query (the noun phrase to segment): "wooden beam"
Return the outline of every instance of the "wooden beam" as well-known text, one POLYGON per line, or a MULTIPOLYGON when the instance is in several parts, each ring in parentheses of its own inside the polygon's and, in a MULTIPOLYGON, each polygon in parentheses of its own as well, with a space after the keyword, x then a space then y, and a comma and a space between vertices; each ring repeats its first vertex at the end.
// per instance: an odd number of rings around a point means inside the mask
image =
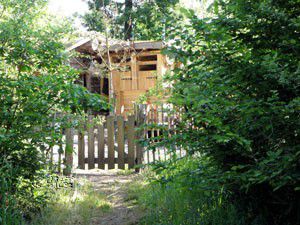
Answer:
POLYGON ((131 65, 132 81, 132 90, 137 90, 138 88, 138 81, 137 72, 138 74, 137 67, 137 58, 136 54, 133 53, 131 59, 131 65))
POLYGON ((159 62, 155 61, 138 61, 137 64, 140 65, 155 65, 159 62))
POLYGON ((88 129, 88 156, 89 160, 88 165, 88 169, 94 169, 95 167, 94 159, 95 157, 95 145, 94 147, 95 142, 94 127, 93 121, 93 117, 94 116, 90 115, 88 117, 87 131, 88 129))
POLYGON ((108 116, 107 119, 107 126, 108 132, 107 130, 108 140, 108 169, 115 169, 114 159, 115 157, 114 140, 114 116, 108 116))

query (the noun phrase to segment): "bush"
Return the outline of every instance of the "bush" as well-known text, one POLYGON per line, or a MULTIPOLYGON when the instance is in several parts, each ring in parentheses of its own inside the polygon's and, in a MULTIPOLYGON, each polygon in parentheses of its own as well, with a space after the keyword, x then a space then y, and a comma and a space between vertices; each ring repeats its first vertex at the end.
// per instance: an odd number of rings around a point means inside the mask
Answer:
MULTIPOLYGON (((215 184, 210 185, 222 184, 231 194, 233 199, 248 215, 247 224, 253 223, 266 224, 300 224, 299 204, 300 194, 299 184, 300 172, 299 131, 300 126, 299 109, 300 102, 299 93, 300 77, 299 63, 300 59, 299 24, 300 2, 295 0, 275 1, 271 0, 261 1, 246 1, 221 0, 216 2, 211 6, 212 16, 204 19, 199 19, 192 11, 182 10, 190 21, 189 25, 176 30, 171 38, 176 40, 173 46, 165 52, 181 63, 181 67, 175 69, 174 74, 168 80, 173 83, 171 103, 183 111, 182 122, 177 124, 178 132, 173 138, 164 137, 170 142, 165 145, 177 143, 185 148, 191 156, 197 152, 207 157, 220 171, 218 178, 212 173, 207 174, 215 184)), ((167 165, 166 170, 173 168, 167 165)))
POLYGON ((45 13, 46 1, 42 0, 2 0, 1 4, 0 31, 0 160, 0 177, 5 176, 11 187, 9 194, 15 197, 20 210, 26 215, 31 211, 36 211, 44 205, 47 199, 47 190, 44 190, 44 186, 47 164, 46 157, 53 145, 59 143, 61 136, 60 127, 52 127, 59 122, 66 124, 66 118, 57 118, 57 122, 53 117, 53 113, 70 114, 83 114, 84 110, 106 106, 105 101, 98 95, 90 94, 84 87, 74 84, 78 73, 67 64, 68 57, 62 40, 70 38, 72 30, 68 22, 59 22, 45 13), (7 171, 6 165, 14 169, 7 171))
POLYGON ((4 174, 3 172, 3 168, 0 168, 0 224, 5 225, 12 225, 19 224, 21 225, 23 222, 22 213, 18 210, 16 198, 13 194, 12 187, 13 189, 13 187, 9 178, 9 175, 13 175, 11 173, 7 173, 7 171, 6 170, 4 174))
MULTIPOLYGON (((229 193, 221 186, 208 186, 209 180, 205 180, 209 177, 197 175, 201 162, 206 165, 205 159, 195 158, 185 158, 169 165, 168 169, 172 166, 172 170, 166 170, 158 176, 156 174, 152 177, 148 175, 147 179, 151 178, 146 184, 142 181, 138 181, 129 187, 129 196, 134 196, 138 199, 138 203, 143 206, 145 215, 140 224, 184 225, 190 225, 194 224, 209 225, 213 224, 224 225, 245 225, 245 215, 235 205, 230 202, 229 193)), ((202 173, 207 173, 208 165, 202 173)), ((216 172, 215 168, 211 168, 211 170, 216 172)))

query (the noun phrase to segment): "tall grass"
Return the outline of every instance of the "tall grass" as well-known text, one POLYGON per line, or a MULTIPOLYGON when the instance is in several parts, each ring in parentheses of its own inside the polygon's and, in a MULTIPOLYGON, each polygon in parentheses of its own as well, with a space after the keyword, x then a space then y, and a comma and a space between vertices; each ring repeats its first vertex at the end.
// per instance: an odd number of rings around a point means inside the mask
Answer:
POLYGON ((136 181, 129 185, 128 190, 128 195, 131 200, 136 199, 137 203, 143 208, 144 216, 140 223, 147 225, 153 224, 158 225, 191 225, 195 224, 208 225, 245 225, 245 216, 241 214, 237 208, 230 202, 222 187, 215 188, 210 190, 209 189, 203 190, 199 184, 201 177, 189 176, 183 172, 188 168, 192 170, 197 166, 194 161, 194 159, 187 159, 186 161, 182 161, 175 171, 165 171, 162 175, 154 174, 155 180, 148 181, 149 173, 146 177, 136 181), (187 176, 177 176, 182 173, 187 176), (166 173, 170 174, 168 177, 166 173))
POLYGON ((23 224, 23 222, 21 214, 17 208, 16 203, 15 197, 14 196, 11 192, 12 187, 11 182, 3 177, 0 177, 0 224, 3 225, 19 225, 23 224))
POLYGON ((190 225, 194 224, 209 225, 244 225, 245 223, 242 217, 240 217, 238 212, 234 205, 227 202, 220 202, 220 196, 207 195, 203 193, 191 192, 184 190, 180 190, 180 187, 172 184, 166 187, 157 184, 148 186, 141 195, 139 202, 142 205, 146 212, 145 216, 139 224, 184 225, 182 224, 190 225))
POLYGON ((104 213, 110 211, 110 204, 105 200, 105 196, 99 192, 95 191, 90 183, 84 180, 75 181, 73 189, 68 187, 57 189, 54 195, 50 200, 49 204, 43 209, 40 214, 36 215, 33 219, 29 224, 32 225, 63 225, 86 224, 93 224, 93 218, 99 217, 104 213))

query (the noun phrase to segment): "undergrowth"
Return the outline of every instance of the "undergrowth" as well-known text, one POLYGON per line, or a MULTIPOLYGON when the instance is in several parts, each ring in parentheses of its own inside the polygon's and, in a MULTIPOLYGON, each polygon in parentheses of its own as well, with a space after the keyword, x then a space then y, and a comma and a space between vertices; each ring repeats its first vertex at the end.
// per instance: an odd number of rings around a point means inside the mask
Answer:
POLYGON ((38 214, 37 214, 29 224, 30 225, 63 225, 86 224, 93 224, 93 218, 97 217, 102 214, 110 210, 110 205, 105 199, 105 195, 98 192, 93 189, 92 185, 85 180, 76 180, 70 185, 72 186, 67 186, 57 189, 54 194, 50 200, 48 205, 38 214))
POLYGON ((183 179, 181 174, 185 174, 186 169, 193 170, 199 166, 199 161, 192 159, 185 159, 176 163, 176 171, 166 173, 164 172, 160 174, 154 173, 145 175, 134 181, 127 187, 128 191, 127 199, 131 201, 135 200, 142 208, 144 212, 144 216, 139 224, 173 225, 191 225, 195 224, 208 225, 242 225, 246 224, 245 216, 230 200, 230 195, 223 190, 221 186, 210 189, 198 188, 194 183, 204 181, 205 177, 200 177, 196 178, 191 176, 183 179))

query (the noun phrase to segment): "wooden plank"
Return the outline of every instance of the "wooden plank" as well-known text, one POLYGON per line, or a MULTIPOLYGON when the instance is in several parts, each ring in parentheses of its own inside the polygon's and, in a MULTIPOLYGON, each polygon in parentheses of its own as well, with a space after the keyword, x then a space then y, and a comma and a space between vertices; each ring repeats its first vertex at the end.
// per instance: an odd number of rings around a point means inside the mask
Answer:
POLYGON ((91 83, 92 79, 92 74, 88 73, 86 73, 86 87, 90 92, 92 89, 91 83))
MULTIPOLYGON (((136 146, 136 163, 137 165, 141 165, 143 160, 143 148, 141 144, 137 141, 139 140, 143 138, 144 138, 145 132, 144 130, 139 127, 143 124, 144 124, 145 120, 142 109, 140 108, 138 112, 136 112, 137 114, 137 125, 139 129, 136 133, 136 141, 137 139, 136 146)), ((136 168, 136 172, 139 172, 140 170, 140 168, 136 168)))
POLYGON ((114 153, 115 153, 114 148, 114 116, 108 116, 107 119, 108 138, 108 169, 115 169, 114 158, 115 158, 114 153))
POLYGON ((162 49, 164 47, 164 43, 161 41, 142 41, 140 42, 134 42, 134 49, 138 50, 141 49, 141 50, 146 49, 162 49))
POLYGON ((138 88, 138 81, 137 72, 138 74, 137 68, 137 64, 136 62, 137 58, 135 54, 132 54, 131 61, 131 65, 132 81, 132 90, 137 90, 138 88))
POLYGON ((71 175, 72 168, 73 164, 73 143, 74 145, 73 137, 74 139, 73 133, 73 129, 71 128, 67 128, 65 132, 66 136, 65 156, 65 167, 63 173, 67 176, 71 175))
POLYGON ((117 137, 118 149, 118 169, 125 169, 124 156, 124 145, 125 147, 124 138, 124 118, 122 116, 118 116, 117 119, 118 133, 117 137))
POLYGON ((147 56, 160 54, 162 52, 159 50, 154 50, 150 51, 143 51, 137 52, 137 56, 139 57, 140 56, 147 56))
POLYGON ((85 169, 85 161, 84 163, 85 155, 85 148, 84 131, 84 125, 82 125, 84 124, 80 125, 78 132, 78 168, 81 169, 85 169))
MULTIPOLYGON (((165 129, 165 124, 164 109, 164 104, 161 105, 162 117, 162 127, 163 125, 162 129, 164 129, 165 129)), ((167 159, 166 150, 165 146, 163 146, 163 148, 164 160, 165 160, 167 159)), ((163 139, 164 137, 165 139, 165 135, 166 135, 164 131, 165 130, 162 130, 163 139)))
MULTIPOLYGON (((150 117, 151 113, 150 115, 150 105, 147 105, 147 109, 146 114, 147 114, 146 118, 146 122, 147 126, 146 125, 147 129, 147 133, 146 133, 148 141, 150 138, 150 134, 149 129, 150 117)), ((150 152, 148 148, 147 153, 147 164, 151 163, 150 162, 150 152)))
MULTIPOLYGON (((63 143, 61 139, 60 139, 59 143, 58 158, 58 173, 61 174, 61 170, 62 156, 63 151, 64 153, 63 147, 63 143)), ((62 131, 62 127, 60 130, 61 135, 63 133, 62 131)))
POLYGON ((137 64, 140 65, 157 65, 157 61, 138 61, 137 64))
MULTIPOLYGON (((154 123, 154 109, 152 104, 151 109, 151 124, 153 127, 154 123)), ((155 136, 154 133, 154 128, 152 128, 151 131, 151 140, 152 138, 151 142, 153 146, 155 144, 154 141, 155 136)), ((153 162, 157 161, 156 160, 156 149, 153 149, 152 152, 153 158, 153 162)))
POLYGON ((105 156, 105 141, 104 130, 104 126, 102 125, 98 125, 98 159, 97 161, 99 170, 100 169, 105 169, 105 164, 104 160, 105 156))
POLYGON ((135 121, 135 117, 134 115, 130 115, 129 117, 128 115, 128 135, 127 133, 128 141, 128 168, 130 169, 134 167, 135 161, 135 146, 134 141, 135 133, 134 129, 135 121))
POLYGON ((94 136, 95 138, 94 132, 93 117, 92 115, 89 115, 88 118, 87 130, 88 130, 88 163, 88 169, 94 169, 95 167, 94 158, 95 160, 95 149, 94 144, 95 140, 94 136))
MULTIPOLYGON (((109 159, 107 158, 105 158, 103 162, 104 162, 104 165, 109 163, 109 159)), ((114 164, 117 164, 118 163, 118 159, 116 156, 113 160, 114 164)), ((125 156, 124 158, 124 162, 125 164, 128 163, 128 157, 125 156)), ((94 163, 98 163, 99 159, 97 156, 94 160, 94 163)), ((88 163, 88 158, 85 158, 85 163, 88 163)))

